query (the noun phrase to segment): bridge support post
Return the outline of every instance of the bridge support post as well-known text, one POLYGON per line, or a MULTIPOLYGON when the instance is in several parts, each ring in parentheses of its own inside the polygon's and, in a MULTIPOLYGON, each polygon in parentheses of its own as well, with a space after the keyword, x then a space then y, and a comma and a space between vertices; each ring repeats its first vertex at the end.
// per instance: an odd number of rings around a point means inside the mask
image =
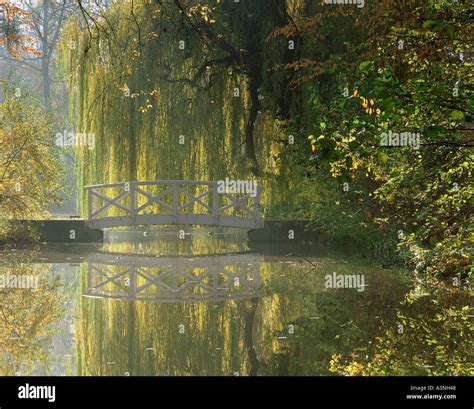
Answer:
POLYGON ((172 187, 173 200, 172 205, 172 215, 175 221, 176 221, 178 214, 178 204, 179 200, 178 193, 178 187, 175 183, 172 187))
POLYGON ((136 213, 137 205, 136 198, 137 200, 136 191, 136 186, 135 182, 130 182, 129 188, 130 186, 131 204, 131 208, 130 206, 132 221, 133 219, 133 225, 136 225, 136 213))
POLYGON ((92 220, 93 209, 92 194, 92 189, 90 188, 86 188, 87 192, 88 208, 88 223, 90 224, 92 220))
POLYGON ((219 223, 219 199, 218 184, 216 181, 213 185, 213 189, 212 198, 213 202, 212 209, 212 214, 214 221, 214 222, 217 226, 219 223))
POLYGON ((257 193, 255 199, 254 218, 254 219, 258 225, 258 228, 263 228, 263 220, 261 214, 261 209, 260 204, 262 188, 259 186, 257 186, 257 193))

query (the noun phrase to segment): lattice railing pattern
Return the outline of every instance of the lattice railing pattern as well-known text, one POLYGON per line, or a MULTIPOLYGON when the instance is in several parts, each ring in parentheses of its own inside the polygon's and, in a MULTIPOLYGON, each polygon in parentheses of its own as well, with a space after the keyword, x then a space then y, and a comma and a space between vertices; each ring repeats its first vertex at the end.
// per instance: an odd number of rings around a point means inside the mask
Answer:
POLYGON ((119 226, 158 224, 191 224, 212 225, 247 228, 263 228, 263 221, 260 211, 261 188, 257 187, 255 197, 248 193, 221 193, 218 189, 218 182, 202 181, 147 181, 145 182, 124 182, 90 186, 86 187, 88 206, 88 221, 91 227, 100 228, 119 226))

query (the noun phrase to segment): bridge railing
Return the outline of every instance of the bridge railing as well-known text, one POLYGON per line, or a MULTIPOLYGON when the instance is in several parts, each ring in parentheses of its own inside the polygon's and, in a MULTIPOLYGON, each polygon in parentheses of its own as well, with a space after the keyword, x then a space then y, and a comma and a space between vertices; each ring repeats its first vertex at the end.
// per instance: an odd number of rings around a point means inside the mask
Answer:
POLYGON ((124 182, 86 186, 88 210, 88 222, 91 227, 96 228, 157 224, 181 224, 214 225, 243 228, 263 228, 263 221, 260 210, 261 187, 257 186, 253 193, 230 193, 220 191, 218 181, 172 181, 143 181, 124 182))

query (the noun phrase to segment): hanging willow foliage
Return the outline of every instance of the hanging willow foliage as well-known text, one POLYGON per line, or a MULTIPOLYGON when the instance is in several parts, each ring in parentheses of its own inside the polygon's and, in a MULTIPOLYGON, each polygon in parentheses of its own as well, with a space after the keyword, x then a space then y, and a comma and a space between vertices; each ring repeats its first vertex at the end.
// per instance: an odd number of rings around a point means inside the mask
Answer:
POLYGON ((285 77, 271 72, 276 59, 283 63, 287 50, 278 38, 267 44, 269 34, 278 22, 285 24, 289 21, 278 12, 269 20, 264 4, 243 4, 238 12, 229 10, 229 5, 220 4, 212 8, 201 2, 186 10, 187 16, 177 7, 164 8, 155 4, 134 2, 114 6, 104 14, 86 23, 82 17, 74 17, 65 28, 59 55, 63 73, 69 79, 71 120, 78 132, 95 133, 96 150, 83 149, 80 153, 80 181, 81 185, 130 180, 158 180, 162 179, 215 180, 228 178, 259 178, 259 184, 265 185, 267 199, 277 191, 276 185, 284 186, 289 198, 288 178, 283 178, 280 155, 284 119, 275 115, 279 110, 269 92, 284 93, 285 77), (258 159, 259 173, 253 172, 249 160, 249 133, 258 159), (182 22, 191 17, 202 25, 200 29, 208 37, 204 40, 200 32, 182 22), (238 45, 226 55, 222 41, 238 45), (232 52, 241 53, 248 61, 239 61, 232 52), (255 92, 266 92, 265 99, 259 94, 255 105, 255 92), (253 111, 254 117, 254 129, 249 129, 253 111))

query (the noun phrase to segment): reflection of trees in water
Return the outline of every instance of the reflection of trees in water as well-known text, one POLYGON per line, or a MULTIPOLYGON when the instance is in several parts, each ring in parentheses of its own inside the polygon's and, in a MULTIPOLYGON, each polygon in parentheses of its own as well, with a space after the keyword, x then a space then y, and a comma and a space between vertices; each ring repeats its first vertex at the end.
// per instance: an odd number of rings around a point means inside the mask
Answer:
MULTIPOLYGON (((395 325, 396 321, 395 309, 403 298, 407 288, 392 275, 365 267, 366 279, 370 286, 363 292, 347 289, 312 291, 310 289, 321 288, 328 266, 343 274, 354 272, 355 265, 337 265, 319 262, 308 269, 301 268, 285 276, 285 280, 274 280, 273 288, 278 290, 272 294, 273 301, 264 300, 260 308, 259 325, 266 328, 258 330, 259 343, 258 350, 261 364, 260 373, 268 375, 329 375, 330 360, 334 353, 362 354, 379 333, 379 329, 385 325, 395 325), (278 321, 271 322, 272 317, 277 315, 271 311, 278 304, 278 321), (290 326, 294 331, 290 332, 290 326)), ((284 266, 273 266, 273 277, 286 270, 284 266)))
POLYGON ((107 375, 203 375, 265 375, 328 374, 330 359, 334 352, 349 353, 355 348, 365 348, 378 333, 380 326, 395 321, 394 309, 400 302, 406 289, 394 276, 382 275, 375 269, 364 267, 370 276, 369 284, 373 287, 362 293, 352 290, 321 290, 326 272, 330 268, 342 273, 354 271, 354 264, 335 264, 331 260, 321 260, 317 268, 295 262, 291 270, 286 259, 261 263, 261 273, 265 289, 263 297, 246 300, 229 300, 217 303, 152 303, 82 298, 82 317, 80 335, 80 374, 107 375), (288 334, 288 325, 295 325, 295 334, 288 334), (184 335, 179 332, 180 324, 184 329, 184 335))
POLYGON ((343 354, 335 354, 331 367, 332 371, 340 374, 385 376, 389 375, 402 376, 451 376, 455 375, 466 376, 474 376, 474 348, 472 318, 469 314, 472 309, 472 299, 468 293, 448 288, 425 289, 423 296, 418 295, 413 299, 409 299, 395 310, 396 321, 383 326, 379 329, 377 341, 372 343, 364 355, 356 357, 347 352, 343 354))
POLYGON ((54 278, 49 273, 53 266, 47 264, 43 264, 40 271, 36 265, 28 264, 28 259, 20 259, 16 253, 10 255, 2 254, 2 266, 0 266, 0 274, 33 277, 37 284, 37 288, 0 288, 0 349, 2 353, 0 357, 0 375, 13 375, 17 372, 24 374, 34 373, 37 366, 45 367, 49 366, 49 356, 45 346, 52 334, 50 330, 53 325, 57 323, 63 314, 62 306, 64 301, 63 297, 56 292, 60 284, 59 278, 54 278))
MULTIPOLYGON (((252 335, 258 301, 248 301, 244 299, 260 296, 259 262, 255 255, 239 255, 207 256, 190 259, 176 258, 124 257, 116 262, 124 265, 111 265, 104 259, 103 270, 94 258, 94 271, 98 271, 108 290, 115 291, 113 300, 96 292, 95 298, 83 298, 81 306, 83 318, 78 334, 80 338, 80 374, 102 375, 106 374, 157 375, 229 375, 242 371, 242 362, 247 362, 246 353, 248 352, 252 372, 257 372, 258 366, 252 335), (147 293, 147 299, 155 302, 141 302, 131 301, 129 287, 124 287, 125 293, 119 295, 110 278, 119 279, 123 268, 137 270, 147 276, 148 283, 139 282, 142 287, 151 283, 150 276, 164 274, 167 279, 165 292, 161 286, 157 292, 147 293), (203 284, 203 288, 194 288, 194 283, 201 283, 203 277, 210 281, 203 284), (181 294, 178 283, 192 292, 181 294), (180 281, 182 275, 194 282, 188 286, 186 281, 180 281), (239 278, 239 285, 235 286, 235 278, 239 278), (164 305, 161 301, 175 301, 164 305), (111 271, 111 266, 120 272, 111 271)), ((91 279, 90 271, 85 271, 90 265, 83 265, 83 293, 91 296, 91 283, 103 292, 104 286, 91 279)), ((134 291, 133 300, 138 299, 134 291)))
POLYGON ((105 238, 104 251, 112 253, 143 254, 166 256, 182 256, 213 255, 244 252, 249 250, 246 230, 215 227, 177 226, 171 227, 155 226, 145 230, 136 229, 132 230, 109 230, 105 232, 105 238), (178 234, 181 229, 185 231, 185 237, 177 240, 178 234))
POLYGON ((259 303, 258 299, 250 301, 250 305, 249 305, 245 314, 244 327, 245 325, 245 333, 244 338, 246 351, 248 355, 249 365, 249 375, 253 376, 257 375, 260 367, 260 362, 257 356, 253 338, 254 334, 255 319, 257 308, 259 303))
POLYGON ((87 287, 84 295, 90 297, 118 299, 132 301, 177 302, 190 302, 232 300, 251 298, 260 296, 260 264, 261 256, 249 254, 210 256, 203 256, 190 258, 170 257, 164 257, 124 256, 117 258, 113 255, 102 254, 88 257, 87 287))

